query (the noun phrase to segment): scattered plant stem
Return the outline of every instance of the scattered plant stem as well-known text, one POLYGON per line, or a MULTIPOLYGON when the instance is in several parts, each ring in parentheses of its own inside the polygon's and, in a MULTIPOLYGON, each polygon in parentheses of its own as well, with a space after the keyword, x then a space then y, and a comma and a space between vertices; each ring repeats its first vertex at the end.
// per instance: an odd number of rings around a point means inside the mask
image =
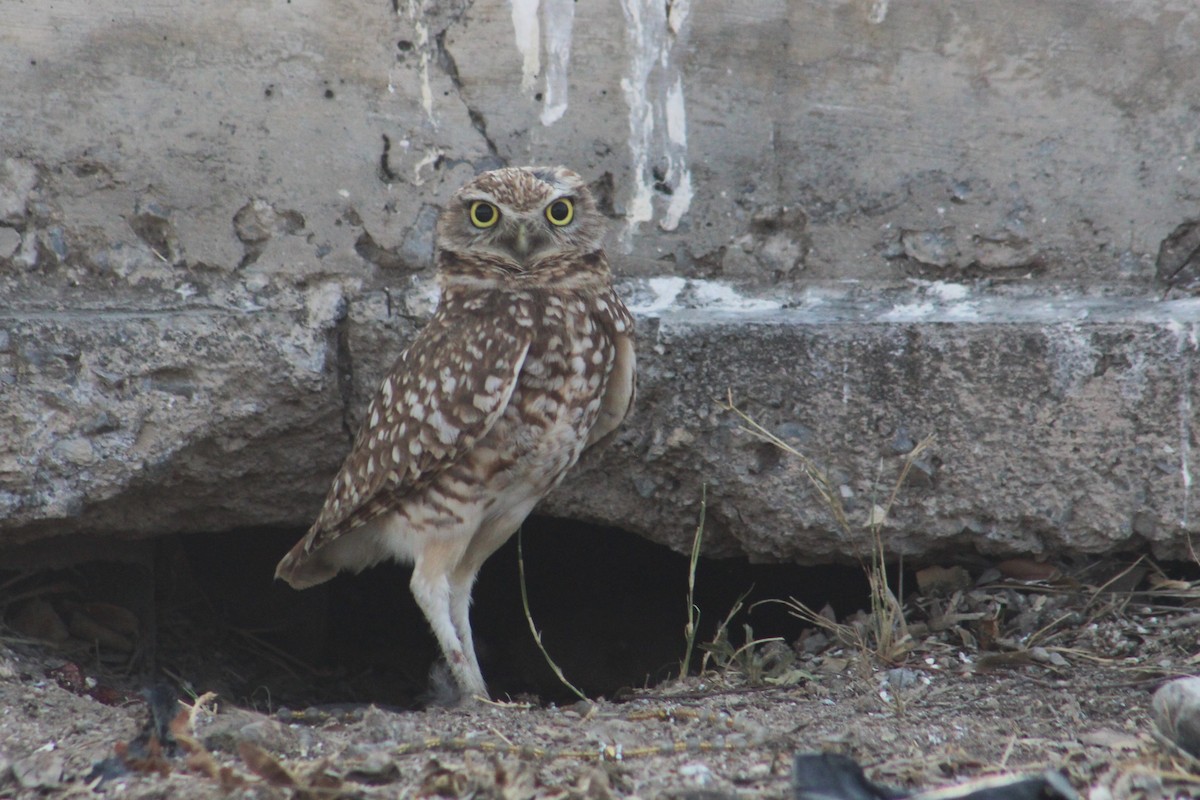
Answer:
POLYGON ((566 678, 562 670, 552 658, 543 644, 541 634, 537 629, 531 615, 527 592, 523 554, 523 542, 522 531, 518 528, 518 558, 519 580, 522 603, 525 617, 534 640, 548 665, 562 684, 583 701, 590 702, 589 698, 579 689, 566 678))
MULTIPOLYGON (((711 643, 700 646, 706 652, 702 658, 700 672, 707 672, 709 660, 721 649, 721 644, 728 644, 728 630, 734 617, 742 610, 745 600, 754 589, 752 584, 735 601, 724 619, 718 626, 711 643)), ((727 656, 725 660, 727 664, 729 660, 727 656)))
POLYGON ((698 523, 693 541, 689 565, 687 599, 687 611, 688 619, 685 629, 685 651, 680 670, 680 681, 689 674, 691 659, 694 649, 700 615, 700 611, 694 602, 694 593, 696 572, 702 544, 706 509, 706 484, 702 484, 702 490, 698 523))

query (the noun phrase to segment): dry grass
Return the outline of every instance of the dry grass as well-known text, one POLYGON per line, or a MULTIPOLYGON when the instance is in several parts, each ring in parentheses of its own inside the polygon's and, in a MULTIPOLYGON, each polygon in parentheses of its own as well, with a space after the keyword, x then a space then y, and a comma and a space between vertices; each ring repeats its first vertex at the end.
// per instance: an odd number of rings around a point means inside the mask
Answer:
POLYGON ((685 652, 681 663, 679 676, 681 680, 689 674, 692 655, 694 651, 700 612, 694 601, 695 578, 702 545, 706 507, 706 484, 702 490, 698 524, 694 537, 690 556, 688 576, 687 607, 688 620, 685 629, 685 652))
MULTIPOLYGON (((824 471, 814 461, 756 421, 735 405, 731 391, 723 408, 742 419, 741 430, 777 448, 798 462, 802 471, 842 532, 849 541, 866 540, 869 546, 868 554, 860 559, 869 582, 871 610, 868 625, 847 625, 830 619, 796 599, 761 601, 782 603, 793 616, 828 631, 836 640, 853 645, 865 655, 889 665, 899 662, 912 649, 912 641, 901 603, 889 584, 887 573, 887 555, 883 541, 882 530, 915 462, 933 443, 935 435, 926 436, 905 456, 885 502, 881 506, 873 496, 867 519, 860 526, 853 523, 842 502, 841 494, 824 471)), ((874 485, 880 486, 883 468, 882 462, 874 485)))

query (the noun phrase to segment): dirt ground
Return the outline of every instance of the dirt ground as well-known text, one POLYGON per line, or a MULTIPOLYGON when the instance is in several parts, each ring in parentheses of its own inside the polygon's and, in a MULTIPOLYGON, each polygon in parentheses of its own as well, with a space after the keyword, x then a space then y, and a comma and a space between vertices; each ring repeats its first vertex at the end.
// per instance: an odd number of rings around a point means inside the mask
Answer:
POLYGON ((929 572, 904 608, 905 626, 882 643, 868 614, 815 626, 794 642, 709 645, 705 674, 589 704, 498 703, 411 711, 360 704, 261 713, 194 686, 191 697, 177 686, 149 687, 67 647, 35 642, 7 626, 0 636, 0 797, 399 797, 760 798, 788 796, 792 755, 817 751, 849 754, 875 782, 905 789, 942 787, 980 776, 1059 770, 1087 798, 1180 796, 1200 786, 1195 764, 1155 736, 1149 713, 1151 692, 1166 678, 1194 671, 1198 659, 1193 585, 1138 562, 1070 576, 1041 565, 1009 566, 1028 581, 997 575, 985 586, 954 569, 929 572))

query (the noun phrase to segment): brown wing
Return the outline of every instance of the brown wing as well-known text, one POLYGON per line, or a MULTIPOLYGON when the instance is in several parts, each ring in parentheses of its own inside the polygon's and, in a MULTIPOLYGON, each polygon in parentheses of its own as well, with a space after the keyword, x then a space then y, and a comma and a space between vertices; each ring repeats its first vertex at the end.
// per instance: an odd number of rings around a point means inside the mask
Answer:
POLYGON ((611 294, 596 311, 601 327, 610 338, 615 348, 614 361, 607 380, 597 419, 589 433, 584 451, 605 445, 631 411, 636 393, 636 356, 634 346, 634 321, 627 309, 615 294, 611 294))
POLYGON ((499 330, 494 315, 485 312, 466 315, 447 313, 444 305, 398 359, 369 406, 354 444, 331 487, 322 510, 302 543, 307 555, 379 514, 453 464, 490 430, 508 404, 529 347, 530 329, 499 330))

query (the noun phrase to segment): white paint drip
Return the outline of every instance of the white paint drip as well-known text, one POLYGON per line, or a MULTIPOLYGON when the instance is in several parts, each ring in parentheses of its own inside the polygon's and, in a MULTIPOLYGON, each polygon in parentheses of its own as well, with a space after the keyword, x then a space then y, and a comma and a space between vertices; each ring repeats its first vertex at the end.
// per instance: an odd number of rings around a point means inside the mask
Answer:
POLYGON ((885 21, 888 12, 889 0, 874 0, 870 11, 867 18, 869 22, 876 25, 881 24, 885 21))
POLYGON ((673 35, 678 36, 681 32, 684 24, 690 12, 690 0, 675 0, 672 2, 668 2, 667 21, 669 27, 673 35))
POLYGON ((649 165, 653 128, 653 109, 647 98, 647 86, 662 36, 661 21, 653 13, 663 5, 652 0, 620 0, 626 23, 627 39, 631 45, 630 74, 620 82, 629 110, 629 141, 635 185, 626 216, 626 228, 622 238, 627 251, 639 224, 653 219, 651 175, 649 165))
POLYGON ((676 229, 683 215, 689 210, 691 201, 693 197, 690 172, 684 170, 680 176, 660 225, 664 230, 671 231, 676 229))
POLYGON ((684 30, 690 7, 688 0, 621 0, 630 55, 629 70, 621 85, 629 110, 629 144, 634 185, 626 215, 626 226, 621 238, 627 251, 641 223, 651 221, 654 216, 654 184, 660 179, 672 189, 660 226, 665 230, 675 230, 694 197, 687 162, 686 105, 680 72, 672 57, 675 43, 684 30), (653 174, 653 162, 664 162, 667 169, 658 179, 653 174))
POLYGON ((764 311, 782 308, 781 302, 760 298, 747 297, 739 293, 729 284, 717 281, 693 280, 690 284, 695 297, 694 306, 729 311, 764 311))
POLYGON ((436 126, 436 120, 433 113, 433 104, 429 70, 429 32, 425 20, 424 0, 409 0, 408 7, 408 14, 414 27, 415 48, 419 56, 418 69, 422 106, 430 122, 436 126))
POLYGON ((686 115, 681 77, 677 77, 673 85, 668 89, 665 106, 665 113, 668 137, 671 142, 685 148, 687 144, 686 115))
MULTIPOLYGON (((666 183, 673 187, 668 206, 660 225, 663 230, 670 231, 677 229, 682 217, 689 210, 693 195, 690 172, 687 161, 687 135, 685 98, 681 76, 676 68, 674 82, 668 80, 663 105, 667 136, 665 151, 667 162, 666 183)), ((670 55, 673 44, 685 25, 690 8, 688 0, 676 0, 667 4, 667 26, 671 33, 664 42, 660 59, 663 70, 670 70, 670 55)))
POLYGON ((1180 394, 1179 408, 1180 422, 1180 436, 1181 480, 1184 492, 1182 523, 1183 527, 1188 527, 1190 507, 1190 494, 1193 481, 1190 465, 1190 446, 1192 413, 1191 390, 1191 373, 1190 366, 1185 363, 1180 394))
POLYGON ((969 285, 939 281, 912 280, 909 282, 919 287, 921 299, 911 302, 895 304, 890 310, 884 312, 879 316, 882 320, 892 322, 917 322, 933 317, 946 320, 967 321, 980 318, 979 302, 970 299, 971 291, 969 285))
POLYGON ((423 170, 433 165, 445 153, 439 148, 432 148, 426 152, 425 156, 413 167, 414 181, 414 185, 420 186, 425 183, 426 179, 422 174, 423 170))
POLYGON ((511 16, 514 29, 516 46, 523 58, 522 73, 522 89, 526 92, 532 91, 537 75, 541 72, 540 57, 540 29, 538 16, 539 0, 511 0, 511 16))
POLYGON ((892 322, 909 322, 922 320, 938 311, 935 302, 924 300, 919 302, 896 304, 889 310, 880 315, 881 320, 892 322))
POLYGON ((751 312, 775 310, 781 308, 781 303, 773 300, 744 296, 727 283, 703 280, 690 280, 673 276, 649 278, 644 284, 650 298, 635 297, 628 305, 633 313, 646 316, 661 316, 664 312, 681 310, 698 309, 729 312, 751 312))
POLYGON ((928 293, 935 296, 944 302, 956 302, 964 300, 970 293, 970 287, 964 284, 954 283, 949 283, 940 280, 930 283, 927 289, 928 293))
POLYGON ((648 280, 647 285, 653 295, 652 299, 647 302, 630 305, 631 312, 654 316, 670 308, 676 303, 677 298, 687 285, 686 279, 677 277, 656 277, 648 280))
POLYGON ((545 75, 544 107, 539 118, 543 126, 550 126, 562 118, 568 108, 568 73, 571 47, 575 0, 543 0, 542 10, 547 61, 545 75))
POLYGON ((1176 339, 1176 347, 1179 358, 1181 374, 1180 378, 1179 421, 1181 483, 1183 490, 1183 506, 1180 525, 1185 528, 1189 525, 1190 511, 1190 498, 1193 478, 1190 466, 1193 408, 1191 397, 1192 385, 1191 361, 1200 345, 1200 331, 1196 322, 1187 327, 1176 320, 1171 320, 1167 325, 1167 329, 1173 333, 1176 339))
POLYGON ((665 215, 659 225, 665 230, 671 231, 676 229, 682 217, 689 209, 693 196, 690 173, 686 162, 687 149, 686 112, 681 77, 677 76, 676 80, 667 91, 665 106, 666 125, 669 143, 668 150, 668 180, 674 177, 674 188, 665 215))

